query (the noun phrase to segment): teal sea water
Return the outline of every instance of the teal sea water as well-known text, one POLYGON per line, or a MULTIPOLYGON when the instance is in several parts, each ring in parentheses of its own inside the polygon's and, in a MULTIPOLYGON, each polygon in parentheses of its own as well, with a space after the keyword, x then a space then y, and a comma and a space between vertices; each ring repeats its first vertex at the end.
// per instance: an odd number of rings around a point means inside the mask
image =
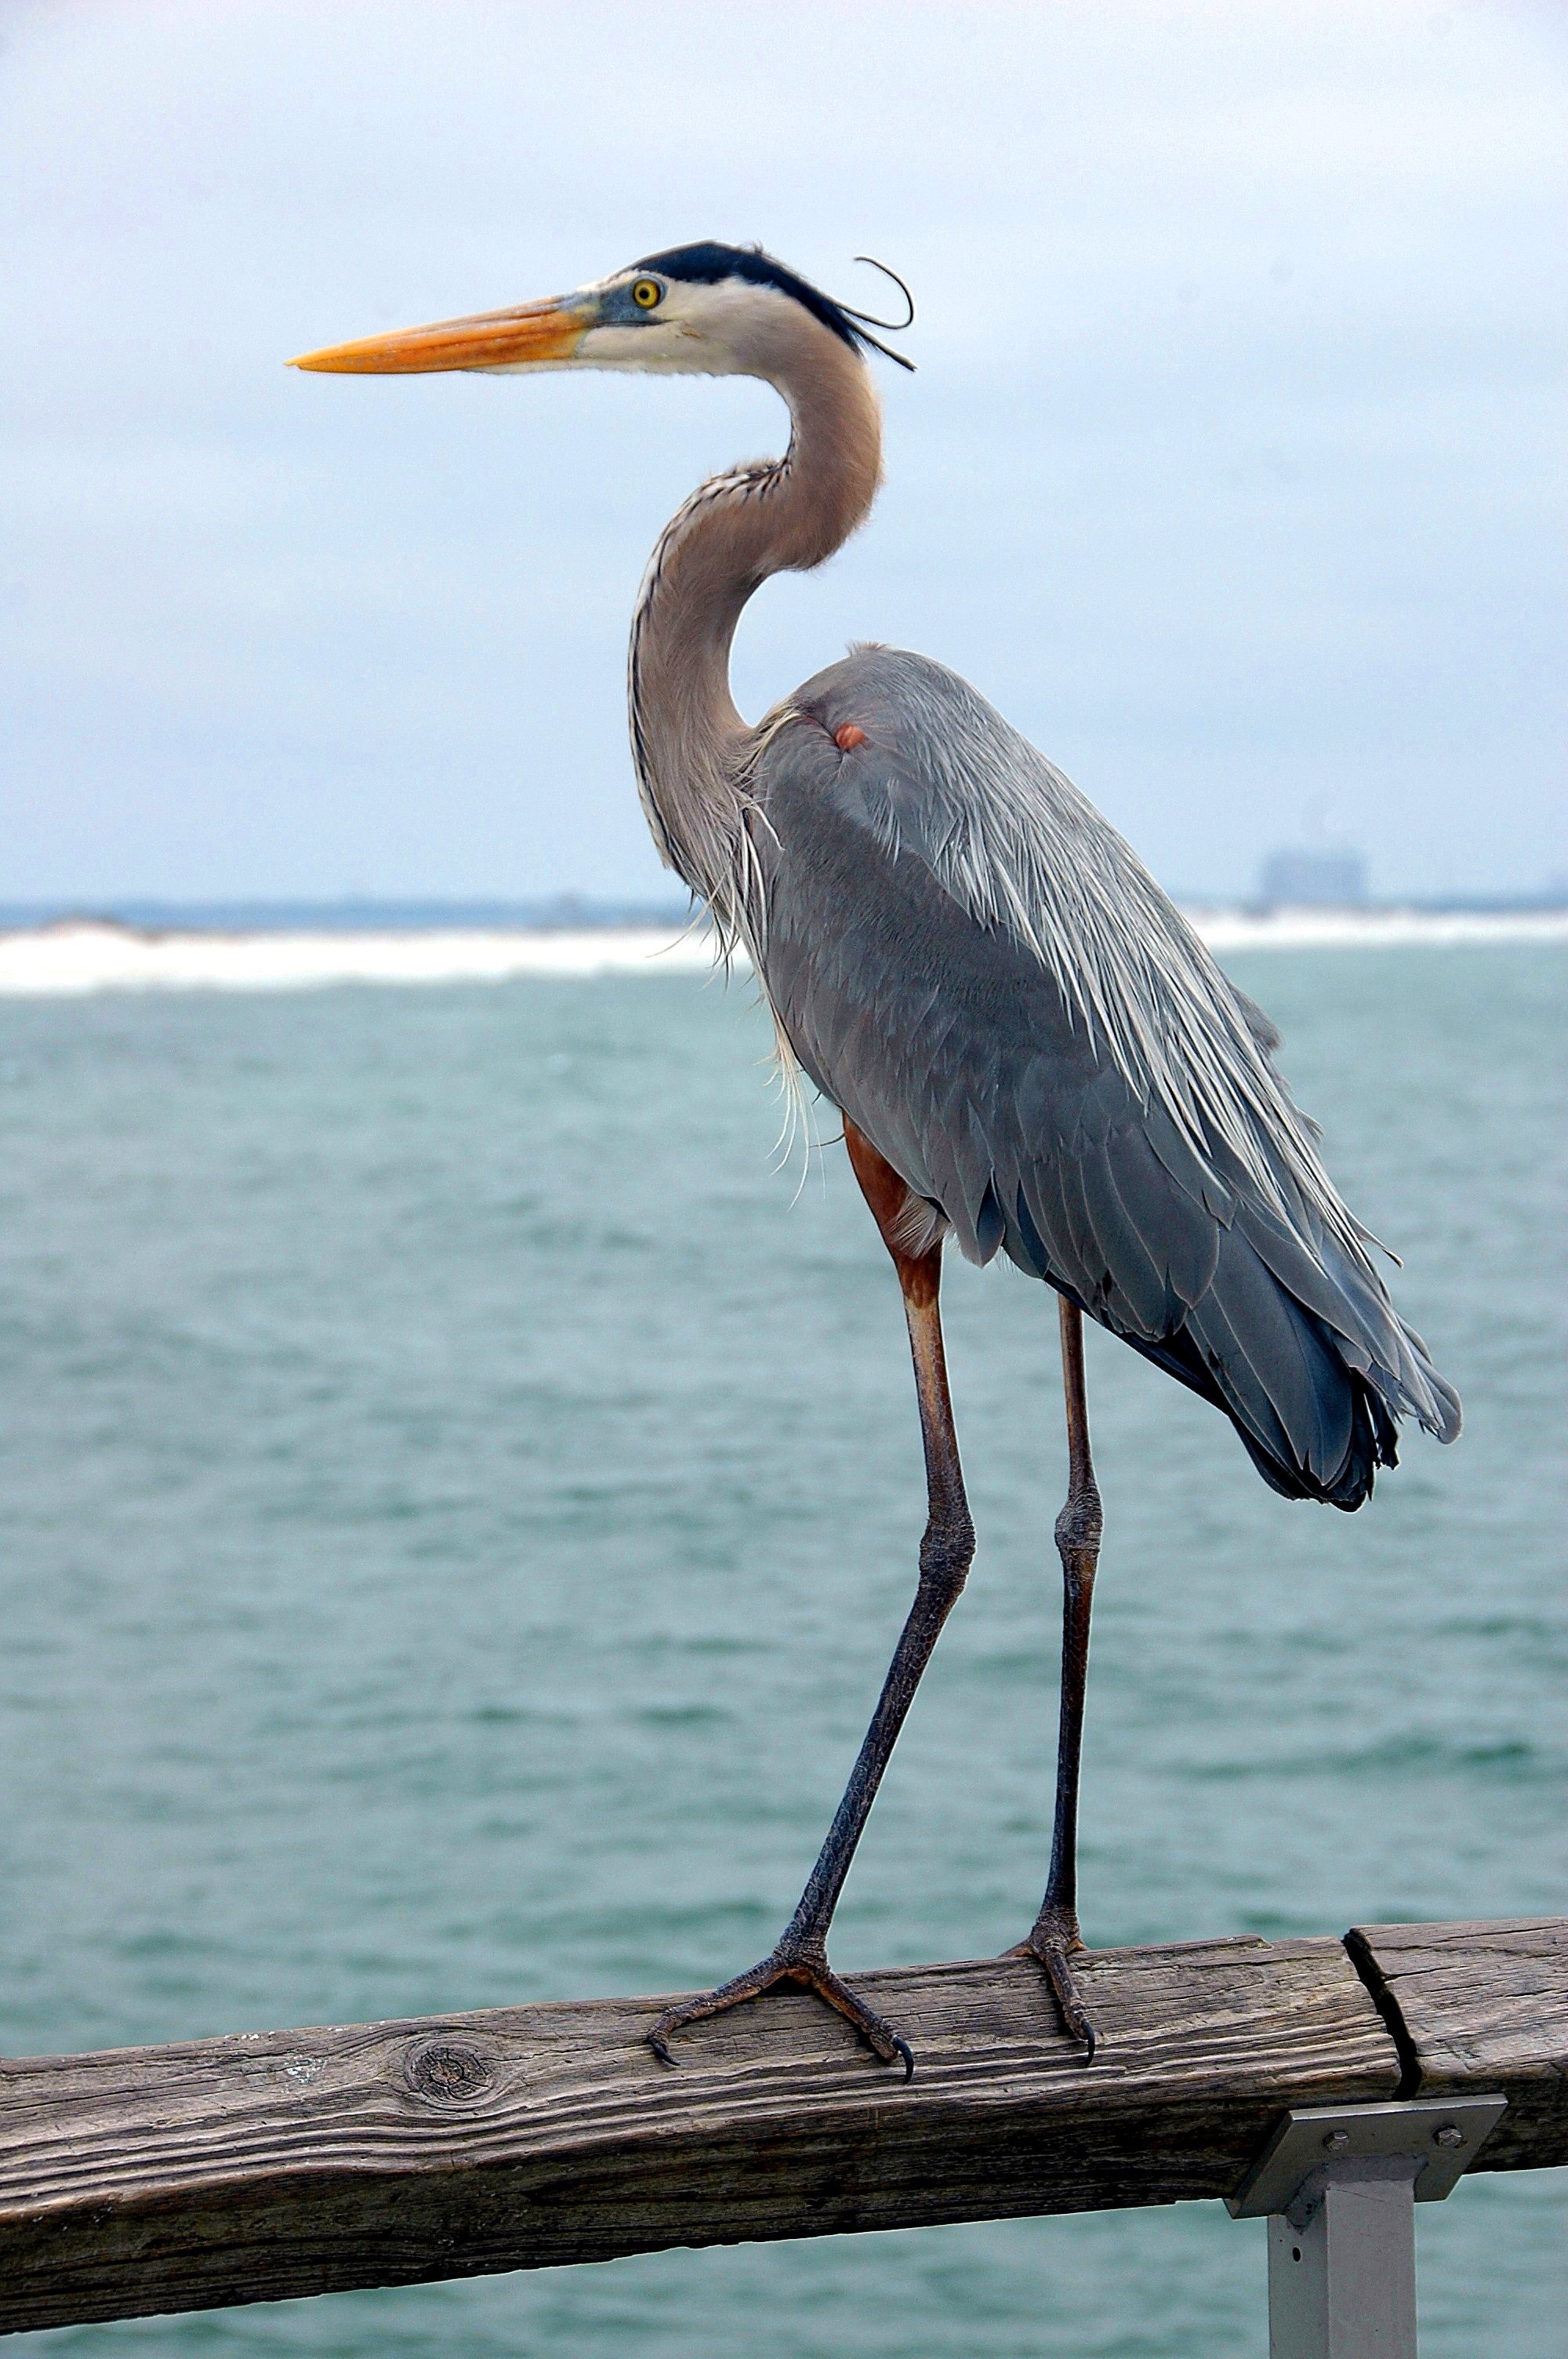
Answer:
MULTIPOLYGON (((858 1740, 910 1591, 923 1506, 918 1443, 896 1288, 837 1149, 775 1169, 766 1035, 744 992, 667 978, 0 1003, 0 2048, 15 2054, 708 1983, 760 1955, 792 1908, 858 1740)), ((1286 1033, 1285 1064, 1353 1203, 1405 1256, 1400 1300, 1466 1398, 1467 1433, 1451 1451, 1412 1435, 1403 1468, 1355 1518, 1277 1501, 1217 1416, 1097 1332, 1088 1376, 1108 1526, 1095 1636, 1082 1865, 1091 1942, 1336 1931, 1355 1921, 1563 1910, 1568 1734, 1559 1065, 1568 961, 1550 949, 1278 953, 1233 962, 1286 1033)), ((18 2356, 501 2359, 1232 2359, 1265 2348, 1262 2228, 1196 2207, 717 2251, 17 2339, 18 2356)), ((1050 1530, 1064 1473, 1050 1298, 1013 1272, 950 1268, 949 1344, 981 1552, 895 1760, 838 1919, 841 1968, 999 1951, 1028 1926, 1046 1863, 1057 1593, 1050 1530)), ((1563 2359, 1566 2173, 1478 2179, 1420 2218, 1425 2359, 1563 2359)))

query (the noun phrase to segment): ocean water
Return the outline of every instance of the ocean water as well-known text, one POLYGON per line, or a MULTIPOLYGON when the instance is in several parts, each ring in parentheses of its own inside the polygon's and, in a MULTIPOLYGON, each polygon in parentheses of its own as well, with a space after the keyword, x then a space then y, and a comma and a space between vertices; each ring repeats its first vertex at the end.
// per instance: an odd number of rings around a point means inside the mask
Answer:
MULTIPOLYGON (((750 993, 669 974, 433 986, 0 1000, 0 1488, 5 1503, 0 1663, 0 2047, 14 2054, 709 1983, 759 1956, 791 1909, 855 1748, 911 1589, 924 1495, 897 1289, 838 1149, 773 1156, 781 1118, 750 993)), ((1219 1419, 1107 1338, 1090 1335, 1089 1390, 1108 1524, 1094 1644, 1083 1839, 1086 1932, 1098 1942, 1340 1930, 1350 1922, 1563 1910, 1568 1748, 1560 1060, 1568 962, 1560 949, 1496 946, 1275 951, 1231 962, 1285 1029, 1284 1064, 1354 1204, 1405 1257, 1400 1299, 1467 1399, 1467 1433, 1450 1451, 1413 1434, 1403 1467, 1355 1518, 1275 1500, 1219 1419)), ((732 2249, 17 2338, 18 2354, 609 2359, 1238 2359, 1265 2350, 1263 2232, 1207 2205, 732 2249)), ((1050 1531, 1064 1473, 1051 1300, 1013 1271, 950 1266, 949 1351, 981 1550, 892 1768, 837 1924, 842 1969, 1000 1950, 1029 1925, 1046 1863, 1057 1593, 1050 1531)), ((1425 2359, 1563 2359, 1568 2173, 1480 2177, 1420 2219, 1425 2359)))

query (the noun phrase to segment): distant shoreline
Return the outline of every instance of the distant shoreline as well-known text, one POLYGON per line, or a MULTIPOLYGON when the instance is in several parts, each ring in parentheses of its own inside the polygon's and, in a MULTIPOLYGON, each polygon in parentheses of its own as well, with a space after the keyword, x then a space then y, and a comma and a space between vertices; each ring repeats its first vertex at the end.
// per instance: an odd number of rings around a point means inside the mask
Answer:
MULTIPOLYGON (((71 918, 5 927, 0 911, 0 997, 58 997, 130 990, 299 990, 341 984, 419 984, 708 972, 715 959, 708 930, 668 917, 640 923, 423 923, 333 926, 329 922, 223 927, 209 923, 133 924, 119 919, 71 918)), ((1199 933, 1218 954, 1249 951, 1568 944, 1568 909, 1281 909, 1270 911, 1190 907, 1186 913, 1199 933)))
MULTIPOLYGON (((572 893, 522 898, 235 898, 168 899, 130 894, 0 902, 0 936, 65 927, 100 925, 153 934, 225 934, 589 933, 685 929, 693 911, 684 894, 674 892, 645 900, 572 893)), ((1568 918, 1568 886, 1555 886, 1533 891, 1416 894, 1365 899, 1347 905, 1270 902, 1258 895, 1174 890, 1173 898, 1196 923, 1244 920, 1380 921, 1395 918, 1568 918)))

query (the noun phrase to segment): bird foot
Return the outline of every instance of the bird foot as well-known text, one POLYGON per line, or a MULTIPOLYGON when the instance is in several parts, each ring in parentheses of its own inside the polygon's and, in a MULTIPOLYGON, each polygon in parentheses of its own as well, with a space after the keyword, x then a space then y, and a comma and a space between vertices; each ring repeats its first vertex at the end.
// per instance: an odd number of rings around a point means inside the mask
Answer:
POLYGON ((665 2010, 646 2036, 654 2054, 667 2066, 676 2062, 667 2042, 676 2030, 755 1998, 781 1983, 793 1982, 808 1989, 849 2020, 871 2049, 886 2063, 902 2058, 906 2081, 914 2076, 914 2056, 906 2041, 847 1986, 830 1969, 821 1947, 800 1948, 784 1942, 753 1968, 707 1994, 665 2010))
POLYGON ((1093 2061, 1098 2045, 1097 2030, 1082 2001, 1072 1961, 1087 1954, 1082 1940, 1076 1911, 1054 1907, 1044 1908, 1026 1940, 1003 1954, 1011 1956, 1033 1956, 1043 1968, 1054 1995, 1067 2035, 1084 2046, 1086 2065, 1093 2061))

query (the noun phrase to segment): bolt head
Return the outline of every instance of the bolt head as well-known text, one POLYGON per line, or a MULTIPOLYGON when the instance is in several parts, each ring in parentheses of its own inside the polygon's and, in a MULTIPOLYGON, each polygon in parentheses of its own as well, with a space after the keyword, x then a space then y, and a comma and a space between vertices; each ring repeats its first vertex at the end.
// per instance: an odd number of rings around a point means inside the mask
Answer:
POLYGON ((1324 2151, 1332 2154, 1343 2153, 1351 2144, 1349 2133, 1342 2129, 1332 2131, 1325 2135, 1322 2141, 1324 2151))
POLYGON ((1451 2150, 1463 2147, 1465 2142, 1465 2133, 1455 2125, 1444 2125, 1433 2133, 1433 2144, 1451 2150))

